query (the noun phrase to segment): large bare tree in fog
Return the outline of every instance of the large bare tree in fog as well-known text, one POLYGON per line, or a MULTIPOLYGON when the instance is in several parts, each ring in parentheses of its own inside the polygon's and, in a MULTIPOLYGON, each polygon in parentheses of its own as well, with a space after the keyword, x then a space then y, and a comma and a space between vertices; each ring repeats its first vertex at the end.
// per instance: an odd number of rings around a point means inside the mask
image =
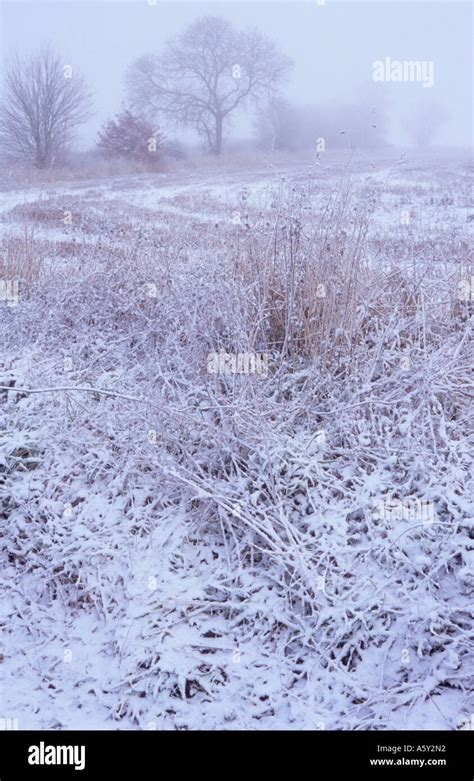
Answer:
POLYGON ((289 72, 291 61, 280 53, 273 42, 256 30, 238 32, 226 20, 216 17, 203 17, 192 24, 178 37, 167 43, 162 54, 144 56, 134 63, 129 70, 128 79, 131 103, 138 109, 152 115, 162 113, 173 119, 175 123, 194 128, 206 141, 211 152, 221 154, 224 128, 233 112, 249 101, 273 93, 289 72))
POLYGON ((61 62, 60 57, 47 45, 37 54, 26 60, 14 56, 5 73, 2 105, 0 112, 0 147, 5 154, 11 157, 33 163, 39 168, 49 167, 60 159, 71 140, 76 127, 89 117, 90 97, 82 77, 73 73, 71 66, 61 62))

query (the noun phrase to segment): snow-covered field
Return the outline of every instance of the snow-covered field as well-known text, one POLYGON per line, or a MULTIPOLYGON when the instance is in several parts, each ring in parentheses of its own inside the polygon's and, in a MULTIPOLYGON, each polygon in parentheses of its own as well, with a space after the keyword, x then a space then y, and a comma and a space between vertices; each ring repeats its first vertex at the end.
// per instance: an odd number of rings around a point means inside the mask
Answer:
POLYGON ((332 155, 306 162, 236 168, 11 186, 0 194, 1 273, 0 434, 2 637, 2 717, 18 719, 19 729, 459 729, 469 725, 472 715, 474 543, 472 436, 472 231, 474 219, 467 159, 452 156, 417 159, 390 155, 375 161, 332 155), (218 351, 265 354, 269 374, 209 374, 206 356, 218 351))

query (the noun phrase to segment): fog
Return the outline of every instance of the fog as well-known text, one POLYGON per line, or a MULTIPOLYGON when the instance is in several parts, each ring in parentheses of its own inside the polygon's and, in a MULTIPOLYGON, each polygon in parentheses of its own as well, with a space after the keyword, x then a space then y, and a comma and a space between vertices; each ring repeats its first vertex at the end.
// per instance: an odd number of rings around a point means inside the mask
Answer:
POLYGON ((473 589, 472 333, 474 292, 471 132, 471 10, 466 2, 178 2, 0 2, 3 75, 0 86, 0 567, 5 598, 0 599, 2 704, 0 737, 7 778, 25 762, 25 733, 32 734, 28 763, 82 765, 108 762, 109 775, 122 778, 125 755, 156 763, 161 731, 304 731, 316 742, 316 756, 349 776, 376 766, 456 767, 472 753, 474 649, 468 639, 473 589), (38 735, 64 732, 64 746, 34 746, 38 735), (139 730, 140 748, 125 744, 139 730))
MULTIPOLYGON (((94 116, 80 129, 79 142, 82 148, 92 145, 103 122, 117 111, 126 99, 124 78, 127 67, 139 56, 148 52, 159 52, 165 42, 202 15, 223 16, 239 28, 254 26, 265 32, 294 63, 293 71, 282 92, 292 105, 341 106, 351 103, 364 91, 386 104, 387 118, 385 140, 391 144, 404 145, 409 141, 402 118, 410 107, 420 103, 442 105, 446 117, 433 143, 450 146, 469 145, 472 139, 472 78, 471 45, 472 13, 468 2, 368 2, 328 0, 301 2, 175 2, 137 0, 133 2, 3 2, 1 9, 2 61, 17 51, 21 56, 34 52, 41 43, 48 41, 60 50, 65 62, 80 70, 94 92, 94 116), (386 81, 373 83, 373 63, 388 58, 399 61, 412 60, 433 64, 433 85, 424 85, 419 81, 386 81)), ((248 110, 233 121, 232 137, 251 136, 252 119, 248 110)))

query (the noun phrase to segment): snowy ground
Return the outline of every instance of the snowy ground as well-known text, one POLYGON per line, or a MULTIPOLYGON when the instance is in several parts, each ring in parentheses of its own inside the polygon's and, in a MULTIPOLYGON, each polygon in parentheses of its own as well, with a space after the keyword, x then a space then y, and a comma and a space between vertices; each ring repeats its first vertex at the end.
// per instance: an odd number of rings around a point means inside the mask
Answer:
POLYGON ((108 728, 113 729, 459 729, 471 722, 473 659, 474 514, 472 500, 472 300, 464 293, 471 277, 474 210, 470 197, 469 165, 462 157, 411 159, 391 154, 375 161, 342 155, 276 166, 121 177, 8 189, 1 194, 1 279, 19 281, 19 302, 1 301, 0 387, 0 428, 2 636, 2 717, 18 719, 20 729, 108 728), (269 377, 208 375, 206 355, 219 351, 264 351, 269 357, 269 377))

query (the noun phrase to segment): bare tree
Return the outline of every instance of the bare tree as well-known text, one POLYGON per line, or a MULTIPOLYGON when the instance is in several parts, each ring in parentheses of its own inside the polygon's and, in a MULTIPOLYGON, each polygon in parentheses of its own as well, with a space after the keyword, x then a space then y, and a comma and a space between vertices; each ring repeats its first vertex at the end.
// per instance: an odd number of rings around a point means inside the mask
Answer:
POLYGON ((300 119, 298 110, 284 99, 277 96, 269 99, 264 105, 260 106, 256 114, 255 123, 255 130, 257 145, 263 149, 292 151, 297 149, 301 144, 300 119))
POLYGON ((0 147, 7 156, 32 162, 39 168, 49 167, 60 158, 71 141, 75 128, 89 118, 90 97, 82 77, 73 73, 71 66, 62 63, 59 56, 47 45, 28 60, 22 60, 17 56, 13 58, 7 68, 4 80, 3 104, 0 110, 0 147))
POLYGON ((194 128, 205 139, 210 150, 218 156, 222 149, 224 127, 233 112, 251 99, 257 100, 263 96, 273 93, 289 72, 292 62, 280 53, 273 42, 256 30, 238 32, 224 19, 206 16, 196 21, 179 36, 168 43, 161 55, 146 55, 134 63, 129 70, 128 81, 131 101, 135 108, 153 115, 162 113, 173 119, 175 123, 194 128))
POLYGON ((412 142, 420 149, 427 148, 431 145, 439 130, 448 118, 448 114, 445 108, 437 102, 430 100, 425 100, 412 105, 409 110, 403 118, 403 125, 412 142))

